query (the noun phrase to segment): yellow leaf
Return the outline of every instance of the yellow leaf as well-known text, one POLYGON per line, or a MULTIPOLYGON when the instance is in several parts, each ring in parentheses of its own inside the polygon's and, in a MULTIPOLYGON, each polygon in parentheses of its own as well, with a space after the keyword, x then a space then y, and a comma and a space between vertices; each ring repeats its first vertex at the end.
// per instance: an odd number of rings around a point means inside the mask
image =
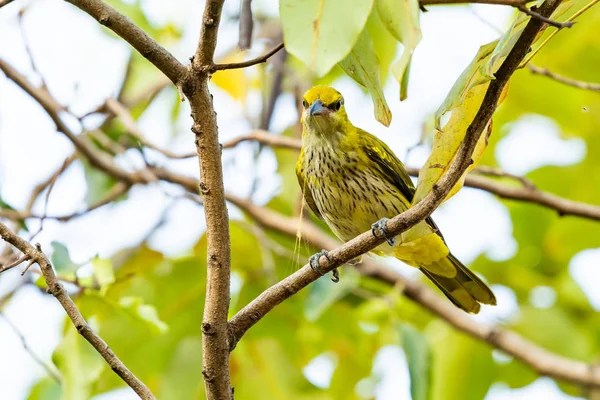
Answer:
MULTIPOLYGON (((247 84, 244 69, 233 69, 217 71, 212 75, 211 82, 218 87, 227 92, 232 97, 243 104, 245 103, 247 92, 247 84)), ((236 51, 227 54, 218 60, 217 59, 217 64, 236 63, 244 61, 244 52, 236 51)))
MULTIPOLYGON (((453 109, 448 123, 443 127, 443 131, 437 131, 434 137, 434 141, 432 151, 430 157, 422 168, 419 175, 419 181, 413 202, 415 204, 426 196, 434 185, 448 169, 454 160, 459 149, 467 129, 477 113, 490 82, 472 87, 465 95, 464 103, 459 107, 453 109)), ((485 147, 480 141, 477 146, 481 156, 485 147)), ((460 181, 457 187, 453 188, 451 194, 455 194, 462 185, 460 181)), ((484 138, 488 135, 481 135, 484 138)))

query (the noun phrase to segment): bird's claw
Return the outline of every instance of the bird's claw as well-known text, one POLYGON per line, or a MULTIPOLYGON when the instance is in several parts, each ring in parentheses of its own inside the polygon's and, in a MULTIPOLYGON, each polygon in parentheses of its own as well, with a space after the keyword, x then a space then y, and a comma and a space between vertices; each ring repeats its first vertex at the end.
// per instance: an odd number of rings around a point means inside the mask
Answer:
POLYGON ((385 238, 388 244, 393 247, 396 243, 396 237, 388 237, 389 233, 387 230, 386 226, 388 219, 384 217, 372 225, 372 231, 373 235, 377 238, 385 238))
MULTIPOLYGON (((312 269, 320 276, 324 276, 319 267, 319 259, 323 256, 325 256, 329 261, 328 252, 325 250, 323 250, 309 257, 309 264, 312 269)), ((337 269, 337 268, 332 270, 332 275, 334 276, 330 279, 335 283, 339 282, 339 273, 337 269)))
POLYGON ((335 283, 338 283, 340 279, 339 274, 339 272, 337 268, 336 268, 332 270, 332 274, 331 281, 335 283))

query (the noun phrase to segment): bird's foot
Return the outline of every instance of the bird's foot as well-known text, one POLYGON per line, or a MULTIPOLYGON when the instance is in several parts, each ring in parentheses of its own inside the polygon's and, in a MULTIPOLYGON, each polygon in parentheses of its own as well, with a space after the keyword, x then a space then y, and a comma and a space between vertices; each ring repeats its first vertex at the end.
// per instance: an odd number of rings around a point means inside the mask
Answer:
POLYGON ((372 231, 373 235, 377 238, 385 238, 388 244, 393 247, 396 243, 396 237, 388 237, 389 233, 387 230, 386 226, 388 219, 384 217, 372 225, 372 231))
MULTIPOLYGON (((309 264, 312 269, 320 276, 325 276, 320 270, 319 265, 319 261, 322 256, 326 257, 329 261, 328 252, 325 249, 309 257, 309 264)), ((331 280, 336 283, 339 282, 339 272, 337 268, 332 270, 332 276, 331 280)))

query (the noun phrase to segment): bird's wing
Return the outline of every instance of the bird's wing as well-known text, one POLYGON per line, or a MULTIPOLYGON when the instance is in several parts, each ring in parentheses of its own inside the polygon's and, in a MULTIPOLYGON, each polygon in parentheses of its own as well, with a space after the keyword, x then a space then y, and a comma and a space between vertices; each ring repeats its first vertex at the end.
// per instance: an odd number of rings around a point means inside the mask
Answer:
MULTIPOLYGON (((414 197, 415 189, 409 174, 403 164, 386 144, 375 136, 361 129, 357 128, 359 136, 359 144, 361 148, 367 156, 375 165, 382 176, 390 181, 396 187, 407 200, 410 204, 414 197)), ((443 239, 442 235, 432 218, 428 217, 425 221, 429 224, 436 233, 443 239)))
POLYGON ((307 185, 304 178, 303 164, 304 154, 304 150, 302 150, 298 159, 296 166, 296 172, 297 178, 303 194, 304 198, 311 209, 318 217, 322 219, 322 217, 315 202, 310 189, 307 185))
POLYGON ((401 194, 407 199, 409 203, 413 200, 415 189, 411 179, 403 164, 385 143, 373 135, 363 130, 358 129, 358 133, 359 145, 362 150, 373 163, 383 177, 389 181, 400 190, 401 194))

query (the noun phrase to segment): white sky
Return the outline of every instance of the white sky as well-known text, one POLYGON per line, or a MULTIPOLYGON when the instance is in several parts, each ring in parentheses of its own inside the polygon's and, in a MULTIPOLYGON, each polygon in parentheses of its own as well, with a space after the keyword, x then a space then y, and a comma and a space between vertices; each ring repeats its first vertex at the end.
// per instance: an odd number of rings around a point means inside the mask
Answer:
MULTIPOLYGON (((40 82, 31 69, 17 22, 16 12, 24 5, 30 5, 24 20, 26 34, 37 64, 53 94, 76 113, 82 114, 96 107, 117 90, 130 49, 122 41, 106 35, 94 21, 65 2, 57 0, 18 1, 0 10, 0 39, 0 55, 35 82, 40 82)), ((423 39, 413 57, 408 101, 397 102, 397 85, 389 80, 385 91, 394 116, 391 126, 387 129, 374 120, 370 99, 348 78, 334 84, 346 97, 346 106, 354 124, 379 136, 403 159, 408 148, 419 140, 422 120, 435 111, 462 70, 470 61, 480 45, 496 38, 498 34, 481 19, 502 28, 514 11, 508 7, 478 6, 474 7, 429 7, 430 11, 422 15, 423 39)), ((65 224, 46 220, 43 231, 36 239, 47 250, 54 239, 67 245, 75 262, 84 263, 97 254, 105 257, 124 247, 136 245, 169 207, 166 223, 149 239, 152 247, 174 256, 185 253, 197 240, 205 228, 200 208, 188 201, 173 202, 174 188, 163 183, 133 189, 127 201, 101 209, 65 224)), ((0 75, 0 196, 15 207, 23 207, 33 186, 57 168, 73 149, 69 141, 55 131, 53 124, 37 104, 12 83, 0 75)), ((468 264, 484 251, 492 259, 502 260, 512 256, 518 245, 512 236, 512 225, 506 208, 490 194, 466 188, 435 213, 436 220, 455 254, 468 264)), ((514 124, 511 133, 497 145, 496 155, 501 167, 518 175, 547 164, 566 165, 578 162, 585 156, 585 143, 578 139, 560 140, 556 124, 541 116, 527 116, 514 124), (544 152, 519 154, 542 140, 547 144, 544 152)), ((48 362, 59 339, 64 313, 56 301, 32 288, 24 287, 3 313, 20 331, 36 354, 48 362)), ((7 323, 0 317, 0 386, 3 400, 21 400, 44 372, 31 358, 7 323)), ((261 181, 256 201, 263 203, 278 190, 280 178, 275 175, 276 163, 271 151, 264 151, 257 167, 253 167, 253 151, 250 145, 240 145, 237 149, 224 152, 226 189, 240 195, 250 194, 248 171, 258 171, 261 181)), ((195 48, 203 3, 192 0, 171 1, 147 0, 140 3, 154 23, 174 22, 185 27, 183 40, 168 48, 181 60, 186 60, 195 48)), ((179 136, 171 136, 169 108, 173 96, 161 95, 138 123, 149 141, 178 152, 193 151, 193 141, 189 132, 188 104, 184 103, 178 125, 179 136)), ((395 346, 385 346, 375 358, 374 373, 382 379, 374 388, 369 381, 361 382, 359 392, 375 392, 377 400, 409 398, 408 375, 402 350, 395 346)), ((49 214, 61 214, 83 209, 86 187, 82 168, 75 164, 57 182, 49 203, 49 214)), ((246 133, 251 127, 243 117, 243 108, 221 91, 214 89, 215 102, 219 118, 221 141, 246 133)), ((550 379, 540 379, 526 388, 513 390, 495 384, 486 400, 522 399, 568 399, 550 379)), ((595 268, 600 258, 599 250, 589 250, 573 258, 570 270, 596 307, 600 309, 600 297, 588 283, 598 276, 595 268)), ((487 309, 477 318, 482 321, 505 320, 518 311, 514 293, 508 287, 494 286, 499 298, 499 307, 487 309)), ((305 375, 317 386, 328 387, 336 361, 324 354, 306 366, 305 375)), ((230 0, 226 3, 224 22, 220 32, 218 53, 222 53, 237 43, 237 25, 230 17, 237 12, 238 2, 230 0)), ((296 119, 292 96, 286 95, 279 100, 272 127, 275 132, 282 130, 296 119)), ((197 160, 168 161, 157 154, 149 154, 150 158, 181 173, 198 176, 197 160)), ((21 279, 16 269, 0 278, 0 296, 21 279)), ((277 13, 277 2, 273 0, 255 0, 252 6, 272 16, 277 13)), ((411 153, 408 165, 419 166, 428 157, 427 149, 419 148, 411 153)), ((95 398, 104 400, 134 398, 128 388, 95 398)), ((129 152, 118 161, 133 169, 140 161, 138 154, 129 152)), ((258 101, 249 101, 248 114, 256 116, 260 109, 258 101)), ((531 299, 548 299, 543 289, 531 299)), ((388 260, 391 266, 406 272, 406 268, 388 260)), ((263 51, 257 40, 255 56, 263 51)), ((230 210, 232 218, 240 214, 230 210)))

